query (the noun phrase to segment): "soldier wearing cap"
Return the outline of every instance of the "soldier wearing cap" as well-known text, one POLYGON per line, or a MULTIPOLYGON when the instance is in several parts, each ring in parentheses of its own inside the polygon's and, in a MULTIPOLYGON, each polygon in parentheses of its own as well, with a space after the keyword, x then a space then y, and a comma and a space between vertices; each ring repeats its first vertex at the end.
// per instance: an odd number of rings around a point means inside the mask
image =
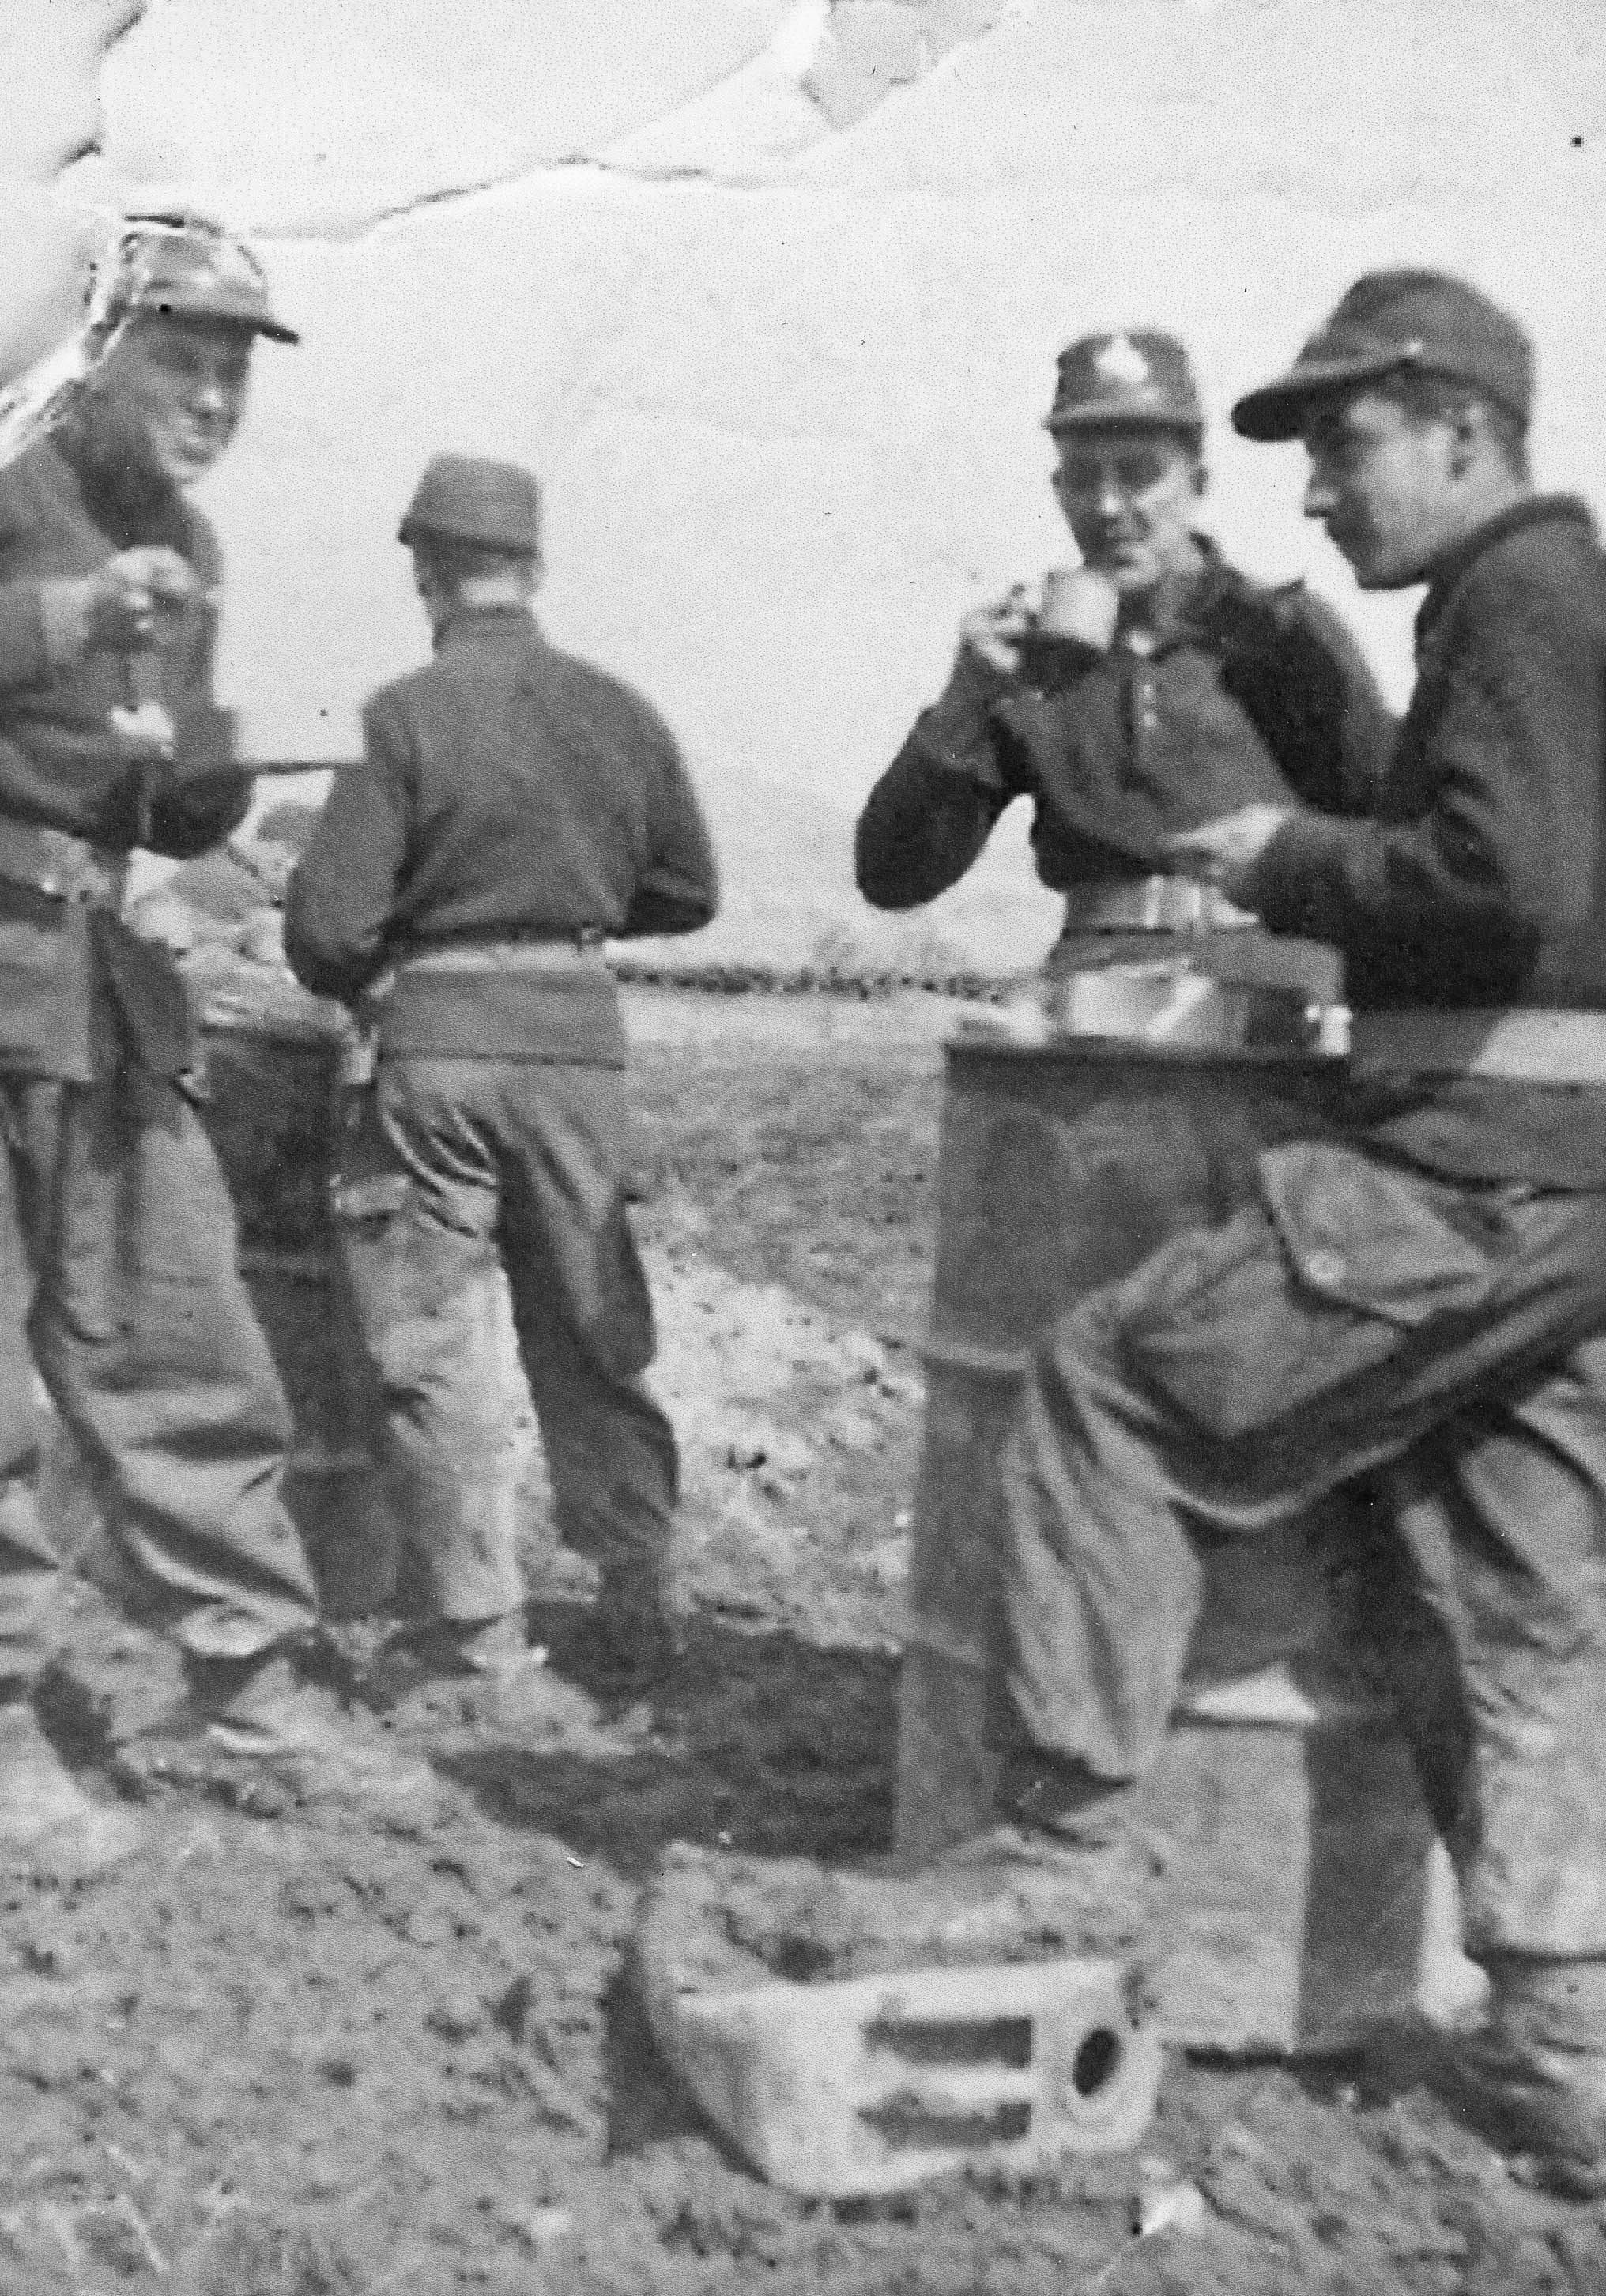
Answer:
POLYGON ((302 981, 358 1009, 378 1040, 373 1081, 354 1093, 335 1200, 348 1268, 386 1406, 392 1488, 402 1530, 410 1611, 379 1677, 397 1686, 437 1673, 490 1674, 505 1687, 524 1660, 523 1591, 515 1554, 513 1464, 493 1345, 496 1272, 504 1267, 563 1537, 600 1566, 600 1660, 650 1687, 672 1652, 663 1579, 678 1466, 673 1431, 641 1379, 655 1348, 650 1300, 627 1222, 625 1040, 605 939, 695 931, 716 913, 716 865, 697 802, 671 735, 648 704, 619 682, 546 644, 529 605, 541 571, 536 482, 509 463, 443 455, 427 467, 399 528, 435 639, 432 662, 374 695, 365 709, 365 767, 340 777, 289 889, 286 950, 302 981))
MULTIPOLYGON (((66 422, 0 474, 0 1690, 17 1725, 20 1697, 60 1636, 61 1566, 35 1503, 29 1356, 105 1486, 109 1524, 143 1611, 171 1624, 185 1660, 195 1727, 210 1723, 234 1751, 274 1753, 322 1742, 322 1726, 287 1655, 314 1625, 316 1603, 307 1558, 278 1493, 290 1418, 272 1359, 238 1275, 232 1212, 212 1152, 187 1098, 193 1052, 184 988, 166 951, 134 937, 119 914, 131 852, 195 856, 216 845, 246 813, 251 784, 231 758, 229 718, 213 705, 212 670, 219 567, 212 530, 185 496, 232 441, 242 413, 255 338, 292 342, 250 251, 208 220, 188 217, 139 218, 121 336, 66 422)), ((0 1835, 26 1817, 6 1804, 0 1835)))
POLYGON ((1302 439, 1310 463, 1306 503, 1367 588, 1426 587, 1417 617, 1417 683, 1387 771, 1364 817, 1256 801, 1176 839, 1177 858, 1279 931, 1312 936, 1343 951, 1355 1013, 1355 1054, 1337 1124, 1300 1132, 1259 1158, 1258 1200, 1217 1228, 1186 1234, 1053 1328, 1037 1355, 1006 1454, 1009 1762, 1004 1800, 1017 1817, 1066 1832, 1118 1812, 1164 1733, 1199 1599, 1195 1532, 1253 1537, 1338 1488, 1360 1490, 1353 1557, 1433 1812, 1461 1873, 1470 1949, 1490 1976, 1490 2025, 1459 2050, 1456 2095, 1546 2183, 1569 2193, 1606 2191, 1606 563, 1582 503, 1534 491, 1527 467, 1532 357, 1522 329, 1477 290, 1436 273, 1397 271, 1359 281, 1285 375, 1239 401, 1233 422, 1251 439, 1302 439))
POLYGON ((858 887, 876 906, 897 909, 925 902, 954 883, 977 859, 1002 812, 1020 794, 1033 800, 1035 859, 1043 882, 1065 895, 1065 931, 1049 964, 1057 972, 1166 954, 1168 938, 1235 919, 1218 893, 1176 875, 1167 835, 1248 802, 1290 803, 1293 792, 1335 810, 1364 804, 1392 727, 1367 670, 1337 619, 1297 585, 1268 590, 1231 569, 1196 523, 1206 480, 1203 410, 1183 345, 1154 330, 1083 337, 1063 351, 1048 427, 1059 457, 1053 488, 1081 556, 1080 569, 1051 576, 1038 611, 1020 590, 968 616, 947 690, 922 716, 865 804, 856 832, 858 887))

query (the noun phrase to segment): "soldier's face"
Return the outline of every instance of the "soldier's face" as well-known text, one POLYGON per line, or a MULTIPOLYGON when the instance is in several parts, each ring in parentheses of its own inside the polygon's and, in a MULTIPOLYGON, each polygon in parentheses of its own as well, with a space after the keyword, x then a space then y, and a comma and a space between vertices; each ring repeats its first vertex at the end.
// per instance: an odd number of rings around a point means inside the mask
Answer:
POLYGON ((1405 587, 1419 580, 1445 539, 1455 482, 1456 430, 1452 421, 1423 418, 1379 393, 1366 392, 1314 414, 1303 435, 1311 468, 1303 506, 1307 516, 1321 521, 1333 545, 1348 562, 1362 589, 1405 587))
POLYGON ((1193 442, 1183 434, 1116 426, 1061 435, 1054 489, 1085 565, 1106 577, 1123 595, 1142 594, 1169 575, 1192 569, 1194 560, 1191 529, 1204 482, 1202 464, 1193 442))
POLYGON ((208 472, 232 441, 241 422, 248 390, 254 337, 240 326, 160 314, 145 314, 128 327, 94 387, 92 418, 102 439, 179 488, 191 487, 208 472))

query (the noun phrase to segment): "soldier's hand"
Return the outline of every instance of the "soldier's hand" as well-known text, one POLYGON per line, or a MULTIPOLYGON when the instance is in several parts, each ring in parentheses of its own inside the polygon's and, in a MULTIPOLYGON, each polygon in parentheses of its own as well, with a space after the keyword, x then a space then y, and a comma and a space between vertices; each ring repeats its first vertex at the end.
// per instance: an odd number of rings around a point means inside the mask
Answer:
POLYGON ((105 562, 83 585, 80 601, 87 651, 127 653, 171 645, 182 632, 185 610, 200 590, 196 575, 177 552, 165 545, 143 545, 122 552, 105 562))
POLYGON ((1165 842, 1179 873, 1217 887, 1235 904, 1247 890, 1254 865, 1289 816, 1287 809, 1256 802, 1229 815, 1168 837, 1165 842))
POLYGON ((1024 585, 1013 586, 1004 600, 975 609, 961 623, 961 643, 1002 673, 1012 676, 1019 668, 1020 644, 1032 629, 1034 619, 1028 590, 1024 585))

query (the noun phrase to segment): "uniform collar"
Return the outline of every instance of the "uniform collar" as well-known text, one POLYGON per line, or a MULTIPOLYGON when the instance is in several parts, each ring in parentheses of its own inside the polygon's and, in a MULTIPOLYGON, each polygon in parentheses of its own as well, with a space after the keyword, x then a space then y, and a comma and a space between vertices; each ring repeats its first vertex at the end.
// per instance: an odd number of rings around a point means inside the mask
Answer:
POLYGON ((1594 531, 1592 512, 1581 498, 1565 495, 1535 495, 1511 505, 1446 550, 1430 569, 1429 587, 1415 617, 1415 636, 1420 644, 1441 617, 1454 589, 1475 562, 1488 549, 1531 526, 1552 523, 1579 524, 1591 539, 1594 531))
POLYGON ((500 605, 464 608, 455 611, 441 626, 435 641, 436 652, 461 644, 513 641, 534 648, 545 644, 534 613, 526 606, 500 605))
MULTIPOLYGON (((1159 611, 1153 624, 1151 645, 1131 651, 1157 654, 1194 641, 1226 588, 1238 579, 1227 567, 1217 545, 1207 536, 1194 530, 1191 537, 1201 562, 1192 573, 1162 586, 1159 600, 1159 611)), ((1118 653, 1127 650, 1118 637, 1112 650, 1118 653)))

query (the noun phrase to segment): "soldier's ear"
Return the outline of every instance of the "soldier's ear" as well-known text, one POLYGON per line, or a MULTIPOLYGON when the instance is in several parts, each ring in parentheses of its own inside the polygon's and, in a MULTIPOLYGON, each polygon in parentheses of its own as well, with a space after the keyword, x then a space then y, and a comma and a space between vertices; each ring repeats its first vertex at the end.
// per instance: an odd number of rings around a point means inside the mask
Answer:
POLYGON ((1455 408, 1447 420, 1450 431, 1449 472, 1459 479, 1492 451, 1497 457, 1501 451, 1491 423, 1487 405, 1476 398, 1470 398, 1455 408))

